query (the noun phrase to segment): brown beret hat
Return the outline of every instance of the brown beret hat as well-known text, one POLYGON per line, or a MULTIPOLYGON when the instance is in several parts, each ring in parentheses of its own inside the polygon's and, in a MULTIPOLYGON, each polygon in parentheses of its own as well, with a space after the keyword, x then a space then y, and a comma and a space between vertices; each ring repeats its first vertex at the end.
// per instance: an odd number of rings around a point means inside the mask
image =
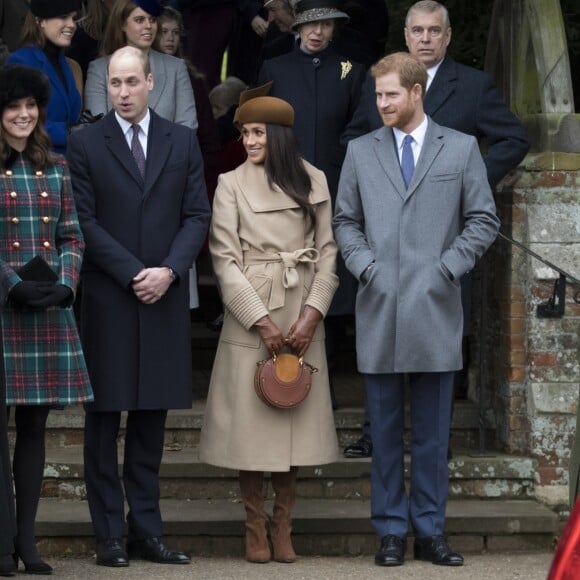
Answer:
POLYGON ((293 127, 294 122, 294 110, 290 104, 279 98, 268 96, 268 93, 274 82, 270 82, 255 88, 247 90, 241 93, 238 107, 234 117, 234 124, 239 130, 244 123, 267 123, 293 127))
POLYGON ((234 119, 234 123, 239 127, 246 123, 256 123, 275 124, 292 127, 294 123, 294 110, 290 104, 279 98, 268 96, 263 96, 248 100, 237 109, 234 119))

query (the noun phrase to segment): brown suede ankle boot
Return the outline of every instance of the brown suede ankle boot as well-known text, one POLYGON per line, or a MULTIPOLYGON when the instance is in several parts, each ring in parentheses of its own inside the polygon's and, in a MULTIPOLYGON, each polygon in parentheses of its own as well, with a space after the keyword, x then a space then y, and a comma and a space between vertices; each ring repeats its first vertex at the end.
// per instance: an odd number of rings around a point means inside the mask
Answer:
POLYGON ((298 467, 292 467, 289 472, 272 472, 271 476, 272 484, 275 494, 273 513, 270 531, 274 555, 274 559, 278 562, 291 563, 296 560, 296 555, 293 548, 291 537, 292 527, 291 516, 296 497, 296 480, 298 471, 298 467))
POLYGON ((264 504, 263 485, 264 473, 255 471, 239 471, 239 482, 241 495, 246 511, 246 558, 249 562, 260 563, 265 563, 270 561, 271 555, 267 534, 267 517, 264 511, 264 504))

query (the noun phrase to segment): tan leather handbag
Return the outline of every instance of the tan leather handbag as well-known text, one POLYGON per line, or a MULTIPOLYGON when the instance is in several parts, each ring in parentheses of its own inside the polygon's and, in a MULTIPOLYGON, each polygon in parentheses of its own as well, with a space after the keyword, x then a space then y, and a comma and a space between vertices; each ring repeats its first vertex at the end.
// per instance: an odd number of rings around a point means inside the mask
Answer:
POLYGON ((283 409, 293 408, 301 404, 309 394, 312 382, 312 373, 319 372, 316 368, 304 361, 302 357, 286 353, 271 356, 272 358, 258 362, 254 379, 254 387, 257 395, 267 406, 283 409))

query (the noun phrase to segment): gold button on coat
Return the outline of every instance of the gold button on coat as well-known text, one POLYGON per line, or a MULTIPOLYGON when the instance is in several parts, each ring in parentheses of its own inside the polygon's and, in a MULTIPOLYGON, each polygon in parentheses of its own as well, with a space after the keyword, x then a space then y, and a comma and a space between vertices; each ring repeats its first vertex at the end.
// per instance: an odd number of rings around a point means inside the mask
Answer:
POLYGON ((14 191, 13 190, 10 194, 11 199, 12 198, 16 198, 17 197, 17 193, 14 191))
POLYGON ((45 191, 40 194, 41 196, 41 197, 45 198, 48 197, 48 193, 45 191))
POLYGON ((17 217, 13 217, 11 220, 11 221, 13 224, 17 224, 19 223, 19 219, 17 217))
POLYGON ((49 248, 50 246, 50 242, 46 241, 43 244, 43 245, 45 248, 49 248))
POLYGON ((42 217, 43 224, 44 223, 49 223, 50 219, 49 217, 46 216, 42 217))
POLYGON ((21 248, 20 247, 21 244, 19 242, 15 242, 12 244, 15 249, 21 248))

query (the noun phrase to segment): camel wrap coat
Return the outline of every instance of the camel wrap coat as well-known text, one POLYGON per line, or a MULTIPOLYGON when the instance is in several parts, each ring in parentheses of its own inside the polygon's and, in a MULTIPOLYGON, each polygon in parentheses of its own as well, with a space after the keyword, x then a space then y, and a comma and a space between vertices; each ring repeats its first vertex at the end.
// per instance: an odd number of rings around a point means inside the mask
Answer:
POLYGON ((264 471, 288 471, 290 467, 330 463, 337 459, 337 442, 330 397, 324 342, 324 325, 320 322, 304 359, 320 370, 314 374, 311 392, 300 406, 291 410, 274 409, 265 405, 254 392, 253 381, 256 363, 270 356, 253 324, 268 314, 285 336, 300 315, 304 306, 309 305, 326 314, 338 284, 335 272, 336 248, 331 229, 331 201, 324 173, 304 162, 313 184, 310 199, 316 210, 316 226, 312 226, 296 203, 278 188, 269 188, 263 167, 247 161, 234 171, 221 175, 215 195, 209 245, 225 308, 225 317, 212 374, 200 446, 200 460, 211 464, 234 469, 264 471))

